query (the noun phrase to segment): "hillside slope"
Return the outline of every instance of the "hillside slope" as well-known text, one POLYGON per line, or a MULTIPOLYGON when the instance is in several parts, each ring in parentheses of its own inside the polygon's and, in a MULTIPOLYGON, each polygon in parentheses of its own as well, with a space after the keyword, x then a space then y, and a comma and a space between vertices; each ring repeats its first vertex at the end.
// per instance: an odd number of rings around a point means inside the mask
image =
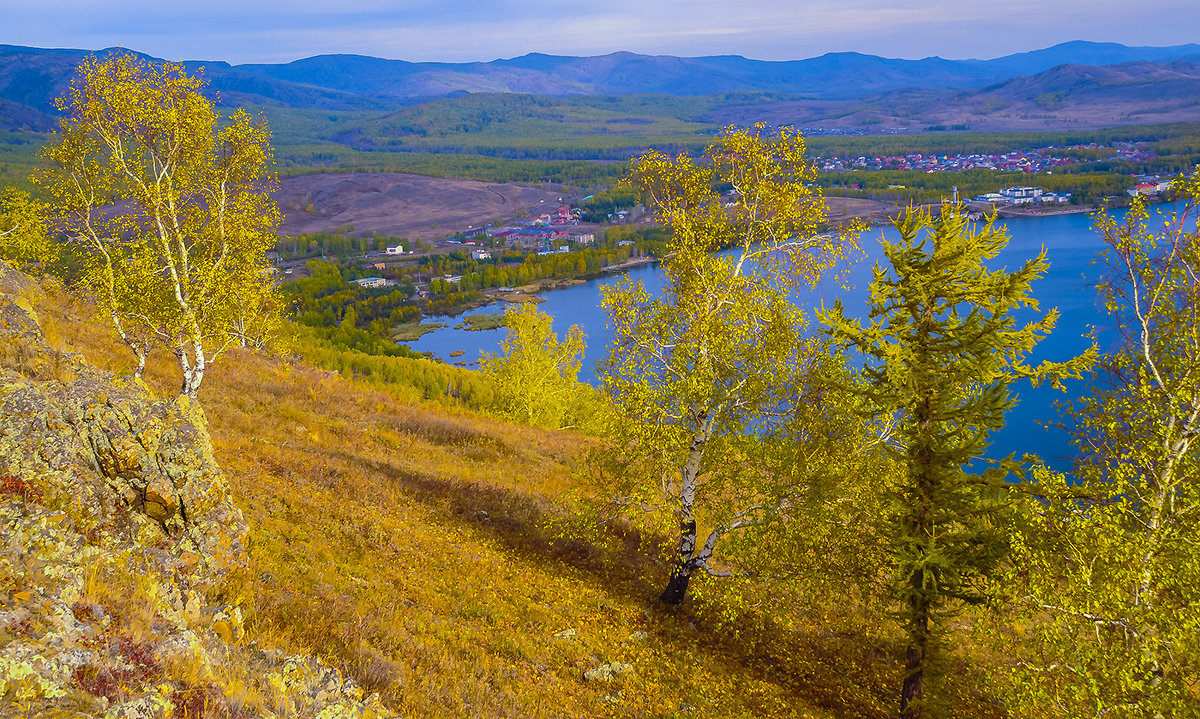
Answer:
MULTIPOLYGON (((877 612, 863 610, 848 586, 814 579, 766 590, 756 582, 697 582, 695 598, 679 611, 665 611, 655 600, 665 571, 644 555, 636 532, 599 528, 573 511, 573 474, 590 438, 512 426, 481 416, 405 403, 388 393, 295 362, 235 352, 215 367, 200 392, 217 458, 249 527, 251 572, 241 594, 246 634, 234 643, 289 656, 315 652, 402 715, 417 717, 709 716, 800 717, 884 717, 890 714, 900 650, 893 631, 877 612)), ((87 307, 59 292, 39 299, 38 310, 58 345, 117 371, 127 363, 119 345, 87 318, 87 307)), ((959 716, 992 716, 980 699, 970 664, 956 658, 951 700, 959 716)), ((163 396, 172 396, 178 383, 167 357, 151 362, 149 382, 163 396)), ((248 715, 256 715, 254 700, 242 699, 248 715)))
POLYGON ((826 98, 846 99, 899 88, 975 88, 1009 78, 1041 72, 1064 63, 1104 65, 1138 61, 1164 62, 1200 54, 1200 44, 1158 48, 1078 41, 990 60, 950 60, 934 57, 913 60, 886 58, 855 52, 830 53, 814 58, 780 61, 761 61, 738 56, 678 57, 619 52, 590 57, 557 56, 533 53, 509 59, 466 63, 410 62, 354 55, 321 55, 284 64, 251 64, 235 66, 238 70, 278 79, 372 96, 398 98, 438 95, 454 92, 507 92, 562 96, 584 94, 634 94, 703 95, 747 91, 811 94, 826 98))
POLYGON ((186 397, 157 401, 143 383, 93 367, 63 343, 53 309, 61 288, 50 284, 50 297, 37 284, 0 261, 0 715, 32 717, 228 717, 317 715, 380 719, 390 715, 374 696, 365 700, 358 686, 308 652, 292 653, 245 643, 242 611, 249 564, 247 523, 229 496, 229 482, 215 462, 202 407, 186 397))
MULTIPOLYGON (((595 57, 567 57, 536 54, 485 63, 415 63, 354 55, 325 55, 279 65, 240 65, 195 61, 183 63, 192 73, 202 69, 210 92, 225 107, 248 107, 265 112, 281 146, 295 150, 281 155, 285 165, 318 164, 328 159, 328 148, 390 156, 390 151, 476 154, 529 159, 625 159, 645 147, 685 147, 724 123, 751 124, 758 122, 874 134, 921 131, 931 127, 966 127, 978 131, 1075 130, 1125 125, 1191 121, 1200 118, 1200 98, 1195 71, 1200 45, 1140 49, 1100 43, 1071 43, 994 60, 890 59, 858 53, 834 53, 803 60, 771 62, 728 56, 688 58, 617 53, 595 57)), ((77 63, 90 54, 81 50, 54 50, 0 45, 0 131, 43 133, 55 127, 54 99, 63 93, 77 63)))
MULTIPOLYGON (((90 55, 103 57, 116 52, 129 52, 121 48, 107 48, 102 50, 62 49, 44 49, 0 44, 0 88, 1 130, 26 129, 46 132, 57 125, 54 101, 65 92, 79 64, 90 55)), ((218 97, 223 106, 238 107, 246 105, 299 107, 327 110, 365 110, 385 107, 380 102, 339 90, 287 82, 257 74, 238 70, 223 62, 189 62, 184 64, 192 73, 202 69, 212 93, 218 97)))
POLYGON ((745 124, 757 121, 829 129, 859 129, 874 133, 890 130, 919 130, 931 126, 969 127, 973 131, 1009 132, 1090 130, 1142 123, 1190 122, 1200 119, 1200 63, 1177 61, 1169 63, 1134 62, 1105 66, 1065 64, 1028 76, 1016 77, 977 90, 919 89, 875 95, 852 101, 781 99, 723 106, 704 115, 702 119, 717 123, 745 124))

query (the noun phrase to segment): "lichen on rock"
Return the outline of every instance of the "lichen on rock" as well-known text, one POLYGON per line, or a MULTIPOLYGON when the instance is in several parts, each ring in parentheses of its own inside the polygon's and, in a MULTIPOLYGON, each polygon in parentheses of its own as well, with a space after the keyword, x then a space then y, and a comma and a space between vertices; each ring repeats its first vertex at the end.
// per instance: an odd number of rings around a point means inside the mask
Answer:
POLYGON ((159 399, 139 380, 116 377, 87 365, 83 358, 48 348, 35 311, 41 289, 37 283, 0 262, 0 716, 107 717, 114 719, 164 719, 175 716, 199 716, 210 710, 229 717, 390 717, 376 696, 365 697, 355 684, 311 657, 261 651, 246 645, 239 591, 248 566, 248 528, 215 459, 202 406, 193 398, 159 399))
POLYGON ((143 383, 90 368, 79 356, 57 357, 45 344, 35 314, 17 299, 36 292, 29 279, 0 264, 0 344, 20 349, 0 359, 0 473, 37 485, 51 506, 62 508, 70 517, 78 533, 162 548, 192 569, 185 573, 198 588, 218 588, 245 569, 248 528, 230 496, 228 484, 214 458, 203 411, 197 400, 184 396, 169 400, 157 400, 143 383), (44 375, 37 367, 67 363, 72 369, 68 381, 44 375))

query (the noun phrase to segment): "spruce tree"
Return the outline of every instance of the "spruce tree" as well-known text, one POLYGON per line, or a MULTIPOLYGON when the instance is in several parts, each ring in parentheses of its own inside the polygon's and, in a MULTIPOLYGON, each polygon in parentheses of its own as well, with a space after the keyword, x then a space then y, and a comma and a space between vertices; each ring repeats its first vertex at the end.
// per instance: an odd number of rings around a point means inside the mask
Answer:
POLYGON ((1038 309, 1029 287, 1048 267, 1044 252, 1012 273, 987 267, 1008 242, 1007 233, 992 220, 974 230, 958 206, 945 206, 937 219, 928 211, 911 209, 895 223, 902 239, 884 246, 890 269, 876 266, 870 292, 871 310, 866 324, 847 318, 840 303, 822 317, 836 339, 866 355, 864 391, 878 413, 895 413, 897 432, 889 441, 890 450, 905 467, 904 479, 890 503, 886 534, 891 537, 892 588, 908 640, 899 713, 906 719, 930 715, 925 691, 939 620, 962 603, 979 603, 988 597, 990 576, 1006 553, 1006 540, 995 514, 1002 509, 1002 468, 973 473, 969 466, 987 451, 990 433, 1003 426, 1005 412, 1015 404, 1009 388, 1018 377, 1056 376, 1075 368, 1059 365, 1032 369, 1023 362, 1036 343, 1052 329, 1058 313, 1052 310, 1037 321, 1019 327, 1014 313, 1023 308, 1038 309))

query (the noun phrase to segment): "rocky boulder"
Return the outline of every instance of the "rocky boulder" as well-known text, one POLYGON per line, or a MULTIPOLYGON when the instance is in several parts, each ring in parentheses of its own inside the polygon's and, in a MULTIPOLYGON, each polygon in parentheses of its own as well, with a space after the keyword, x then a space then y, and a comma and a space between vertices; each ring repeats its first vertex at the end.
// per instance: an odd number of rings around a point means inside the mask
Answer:
POLYGON ((0 428, 0 476, 30 484, 43 496, 43 504, 66 513, 76 531, 98 545, 133 544, 158 553, 161 564, 170 565, 190 588, 217 590, 247 568, 246 549, 248 530, 240 511, 233 505, 225 478, 214 459, 203 410, 195 400, 185 397, 159 401, 141 381, 116 377, 88 366, 81 357, 57 352, 48 347, 33 308, 41 288, 29 278, 0 263, 0 348, 0 428))
POLYGON ((226 479, 214 459, 203 409, 191 398, 156 399, 144 383, 91 368, 82 357, 48 347, 36 309, 46 301, 40 284, 0 263, 0 716, 166 719, 176 717, 386 719, 392 716, 376 695, 367 696, 356 683, 312 656, 256 647, 243 628, 241 577, 248 570, 246 522, 230 497, 226 479))

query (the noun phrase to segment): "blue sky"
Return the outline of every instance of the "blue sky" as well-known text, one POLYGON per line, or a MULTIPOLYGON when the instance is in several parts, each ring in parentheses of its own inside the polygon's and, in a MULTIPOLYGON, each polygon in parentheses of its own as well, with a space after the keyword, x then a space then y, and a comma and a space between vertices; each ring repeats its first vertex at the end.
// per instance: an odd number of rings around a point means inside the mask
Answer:
POLYGON ((565 55, 597 55, 619 50, 687 56, 733 54, 768 60, 801 59, 835 51, 855 51, 891 57, 990 58, 1078 39, 1161 46, 1200 41, 1200 0, 1160 0, 1152 5, 1121 0, 801 0, 555 0, 441 0, 195 0, 185 3, 162 0, 52 0, 48 3, 0 0, 0 44, 96 49, 119 45, 170 60, 200 59, 232 62, 283 62, 323 53, 353 53, 416 61, 483 61, 537 52, 565 55))

